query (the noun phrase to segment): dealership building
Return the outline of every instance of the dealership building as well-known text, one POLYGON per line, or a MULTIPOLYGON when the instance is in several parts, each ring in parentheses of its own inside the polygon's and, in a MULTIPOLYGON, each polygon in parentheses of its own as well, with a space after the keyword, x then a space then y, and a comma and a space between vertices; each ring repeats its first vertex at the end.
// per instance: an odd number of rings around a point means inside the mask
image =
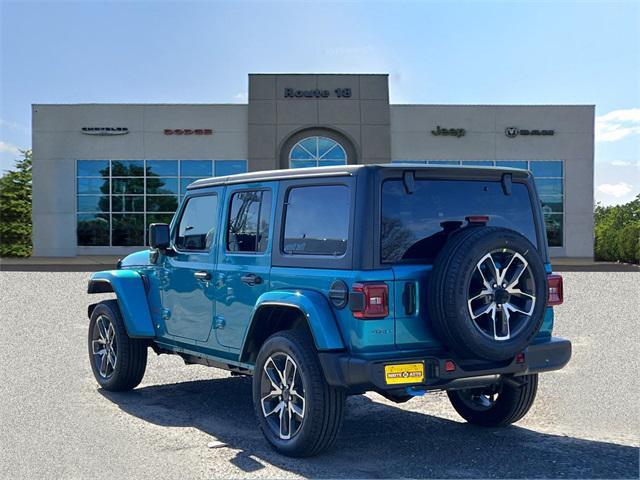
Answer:
POLYGON ((145 247, 147 224, 169 221, 188 185, 196 179, 252 171, 331 165, 406 162, 441 165, 507 166, 531 170, 543 204, 551 257, 593 257, 594 105, 390 105, 387 74, 249 74, 248 104, 38 104, 32 106, 33 158, 33 256, 120 255, 145 247))

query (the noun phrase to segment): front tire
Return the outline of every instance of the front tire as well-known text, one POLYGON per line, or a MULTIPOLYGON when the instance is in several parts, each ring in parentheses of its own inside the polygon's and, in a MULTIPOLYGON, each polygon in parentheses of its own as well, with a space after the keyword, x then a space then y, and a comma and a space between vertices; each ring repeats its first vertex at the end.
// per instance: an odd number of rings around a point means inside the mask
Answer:
POLYGON ((525 416, 533 404, 535 399, 538 385, 538 374, 533 374, 520 377, 508 383, 504 382, 498 386, 493 387, 448 391, 448 396, 453 407, 464 419, 473 424, 488 427, 502 427, 516 422, 525 416))
POLYGON ((327 384, 323 374, 313 341, 306 331, 281 331, 268 338, 261 348, 257 358, 253 379, 253 395, 254 407, 260 428, 268 441, 277 451, 285 455, 295 457, 303 457, 315 455, 332 446, 336 439, 341 426, 344 412, 345 396, 344 392, 327 384))
POLYGON ((125 391, 133 389, 141 382, 146 368, 147 358, 147 344, 142 340, 129 338, 116 300, 108 300, 99 303, 92 312, 89 328, 88 341, 89 357, 94 376, 99 385, 107 391, 125 391))

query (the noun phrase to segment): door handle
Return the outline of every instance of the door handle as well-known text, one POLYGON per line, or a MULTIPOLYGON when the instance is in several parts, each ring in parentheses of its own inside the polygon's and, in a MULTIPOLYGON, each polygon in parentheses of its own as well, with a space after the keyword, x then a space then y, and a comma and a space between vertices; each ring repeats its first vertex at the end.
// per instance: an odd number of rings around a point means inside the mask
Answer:
POLYGON ((254 274, 248 274, 241 277, 241 281, 247 285, 252 286, 257 285, 262 283, 262 279, 261 277, 254 274))
POLYGON ((203 281, 207 281, 211 279, 211 273, 206 271, 198 271, 194 273, 194 277, 199 280, 203 281))

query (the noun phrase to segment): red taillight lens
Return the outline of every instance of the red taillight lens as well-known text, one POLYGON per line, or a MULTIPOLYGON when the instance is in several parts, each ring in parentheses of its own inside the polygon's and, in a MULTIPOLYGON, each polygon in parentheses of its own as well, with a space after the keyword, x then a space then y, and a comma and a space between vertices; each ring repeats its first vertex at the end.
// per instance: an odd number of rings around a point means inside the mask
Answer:
POLYGON ((351 304, 351 308, 354 317, 364 319, 382 318, 388 316, 388 286, 384 283, 357 283, 352 286, 354 294, 354 300, 351 304))
POLYGON ((563 303, 563 279, 561 275, 557 274, 550 274, 547 276, 548 290, 548 300, 547 305, 550 306, 559 305, 563 303))
POLYGON ((456 366, 454 362, 451 360, 446 360, 444 365, 446 373, 447 372, 452 372, 456 370, 456 366))

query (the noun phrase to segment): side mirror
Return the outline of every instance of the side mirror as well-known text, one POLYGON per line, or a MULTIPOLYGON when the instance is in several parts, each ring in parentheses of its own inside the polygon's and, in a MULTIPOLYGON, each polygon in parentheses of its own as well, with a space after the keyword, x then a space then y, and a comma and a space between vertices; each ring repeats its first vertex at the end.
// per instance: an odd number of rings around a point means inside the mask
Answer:
POLYGON ((161 250, 165 250, 169 248, 170 244, 170 232, 168 224, 160 223, 152 223, 149 228, 149 243, 150 247, 156 249, 161 250))

